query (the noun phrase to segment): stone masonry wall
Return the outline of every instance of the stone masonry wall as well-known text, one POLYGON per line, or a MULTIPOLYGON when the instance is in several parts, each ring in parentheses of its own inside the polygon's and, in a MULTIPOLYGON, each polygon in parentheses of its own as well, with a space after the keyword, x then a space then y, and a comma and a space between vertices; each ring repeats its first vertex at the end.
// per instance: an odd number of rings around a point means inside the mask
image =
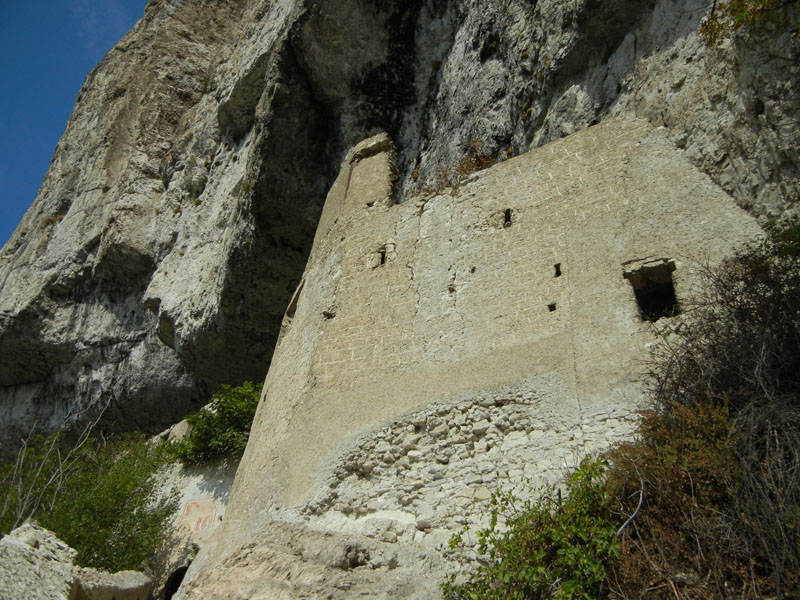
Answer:
MULTIPOLYGON (((306 271, 286 314, 248 446, 237 474, 225 519, 189 573, 188 599, 197 573, 225 588, 213 570, 224 563, 225 577, 234 577, 244 549, 269 544, 275 522, 291 523, 294 528, 355 536, 407 549, 412 542, 437 553, 453 533, 465 525, 473 533, 486 523, 486 503, 494 489, 514 489, 523 496, 554 480, 587 453, 600 450, 630 434, 643 399, 639 375, 658 330, 640 313, 629 276, 636 265, 670 273, 678 303, 689 297, 702 265, 719 261, 741 243, 759 236, 759 226, 707 177, 690 165, 660 131, 639 120, 619 117, 468 177, 455 189, 394 202, 394 149, 385 134, 360 143, 348 156, 326 202, 306 271)), ((672 319, 664 317, 657 327, 669 327, 672 319)))
MULTIPOLYGON (((358 533, 390 542, 414 542, 443 550, 454 533, 467 526, 466 544, 474 544, 476 531, 489 525, 488 502, 495 491, 511 492, 520 499, 531 499, 546 484, 555 484, 588 453, 601 451, 630 434, 635 424, 634 414, 618 406, 590 415, 552 413, 548 408, 548 394, 515 393, 511 390, 499 390, 494 394, 487 394, 427 408, 392 423, 365 437, 362 443, 342 457, 328 482, 328 491, 319 501, 309 504, 304 511, 314 526, 358 533)), ((547 390, 547 382, 539 381, 540 389, 547 390)))

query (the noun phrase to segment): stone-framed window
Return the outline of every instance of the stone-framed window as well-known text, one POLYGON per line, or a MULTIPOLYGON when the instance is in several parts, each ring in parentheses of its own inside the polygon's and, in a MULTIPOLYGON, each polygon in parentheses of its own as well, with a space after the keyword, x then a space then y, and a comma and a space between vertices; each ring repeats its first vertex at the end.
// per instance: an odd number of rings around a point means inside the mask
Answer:
POLYGON ((654 322, 663 317, 670 317, 680 313, 680 308, 675 291, 672 274, 676 268, 674 260, 665 258, 647 258, 624 263, 623 277, 629 281, 632 287, 641 319, 645 321, 654 322))
POLYGON ((378 247, 378 248, 367 256, 366 261, 367 266, 373 269, 385 266, 396 256, 396 246, 394 242, 388 242, 378 247))

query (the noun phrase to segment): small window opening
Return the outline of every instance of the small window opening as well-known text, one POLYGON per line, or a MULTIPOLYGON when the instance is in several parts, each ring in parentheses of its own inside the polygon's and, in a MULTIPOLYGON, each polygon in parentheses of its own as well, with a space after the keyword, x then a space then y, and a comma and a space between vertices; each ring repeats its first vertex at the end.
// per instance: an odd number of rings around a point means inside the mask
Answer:
POLYGON ((554 277, 559 278, 562 274, 561 267, 561 263, 556 263, 554 266, 554 277))
POLYGON ((388 265, 390 261, 394 259, 396 246, 394 242, 388 242, 379 246, 370 252, 366 260, 367 266, 374 269, 383 266, 388 265))
POLYGON ((674 261, 663 259, 656 259, 637 264, 635 269, 626 269, 623 276, 629 280, 632 286, 642 320, 654 322, 663 317, 671 317, 680 313, 680 309, 675 292, 672 274, 676 267, 674 261))
POLYGON ((557 303, 551 303, 547 305, 549 312, 555 312, 557 307, 556 304, 557 303))
POLYGON ((510 227, 512 223, 512 211, 510 208, 506 208, 504 212, 504 227, 510 227))

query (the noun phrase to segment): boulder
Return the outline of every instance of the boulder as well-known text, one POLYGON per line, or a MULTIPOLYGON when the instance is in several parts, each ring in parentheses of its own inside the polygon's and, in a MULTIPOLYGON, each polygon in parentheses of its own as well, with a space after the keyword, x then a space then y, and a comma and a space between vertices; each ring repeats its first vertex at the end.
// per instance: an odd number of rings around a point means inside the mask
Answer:
POLYGON ((142 573, 133 571, 123 571, 114 574, 74 565, 76 551, 61 541, 52 533, 32 522, 27 522, 0 539, 0 599, 9 600, 149 600, 152 584, 151 579, 142 573))

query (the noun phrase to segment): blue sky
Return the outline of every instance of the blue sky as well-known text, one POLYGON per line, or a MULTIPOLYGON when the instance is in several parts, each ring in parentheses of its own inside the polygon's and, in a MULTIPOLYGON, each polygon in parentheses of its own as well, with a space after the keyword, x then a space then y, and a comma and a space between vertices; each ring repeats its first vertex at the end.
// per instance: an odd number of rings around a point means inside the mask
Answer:
POLYGON ((79 90, 86 76, 113 45, 126 34, 144 12, 145 0, 0 0, 0 245, 4 245, 35 198, 58 140, 63 133, 79 90))

